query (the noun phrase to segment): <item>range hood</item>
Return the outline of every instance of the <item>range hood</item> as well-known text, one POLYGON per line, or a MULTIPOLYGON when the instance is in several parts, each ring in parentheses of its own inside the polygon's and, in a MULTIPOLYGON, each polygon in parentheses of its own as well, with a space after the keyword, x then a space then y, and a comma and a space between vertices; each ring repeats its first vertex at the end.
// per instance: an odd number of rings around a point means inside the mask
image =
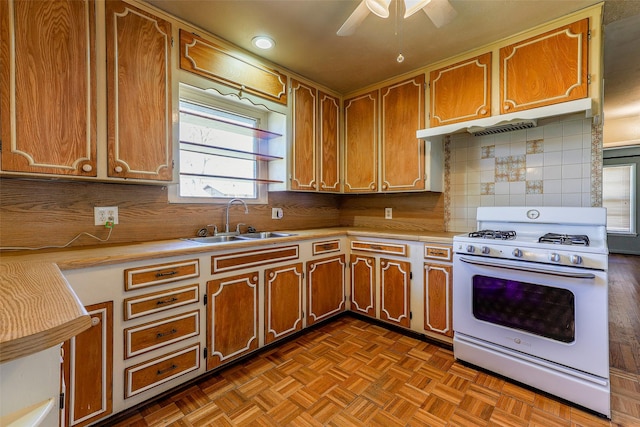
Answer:
POLYGON ((586 118, 592 116, 592 98, 581 99, 523 111, 452 124, 429 128, 417 131, 417 138, 421 139, 458 133, 463 132, 468 132, 476 136, 493 134, 534 127, 539 119, 583 112, 586 118))

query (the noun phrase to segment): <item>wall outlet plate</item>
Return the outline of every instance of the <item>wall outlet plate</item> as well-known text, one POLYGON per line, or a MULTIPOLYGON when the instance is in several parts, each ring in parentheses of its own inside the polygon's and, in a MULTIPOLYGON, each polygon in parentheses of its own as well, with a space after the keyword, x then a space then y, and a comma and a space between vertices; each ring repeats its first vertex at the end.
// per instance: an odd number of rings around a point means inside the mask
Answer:
POLYGON ((392 219, 392 208, 385 208, 385 219, 392 219))
POLYGON ((283 217, 283 209, 281 208, 272 208, 272 219, 282 219, 283 217))
POLYGON ((99 226, 105 225, 109 220, 114 225, 119 223, 118 216, 118 206, 112 206, 110 207, 94 207, 94 225, 99 226))

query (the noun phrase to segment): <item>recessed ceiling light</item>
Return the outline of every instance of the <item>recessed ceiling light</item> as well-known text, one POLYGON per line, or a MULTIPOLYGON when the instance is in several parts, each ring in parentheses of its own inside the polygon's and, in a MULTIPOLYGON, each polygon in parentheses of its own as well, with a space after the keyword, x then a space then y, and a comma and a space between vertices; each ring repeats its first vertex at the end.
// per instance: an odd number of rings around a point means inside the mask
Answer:
POLYGON ((264 49, 265 50, 273 48, 275 45, 275 41, 272 39, 266 36, 257 36, 252 39, 252 44, 256 47, 260 49, 264 49))

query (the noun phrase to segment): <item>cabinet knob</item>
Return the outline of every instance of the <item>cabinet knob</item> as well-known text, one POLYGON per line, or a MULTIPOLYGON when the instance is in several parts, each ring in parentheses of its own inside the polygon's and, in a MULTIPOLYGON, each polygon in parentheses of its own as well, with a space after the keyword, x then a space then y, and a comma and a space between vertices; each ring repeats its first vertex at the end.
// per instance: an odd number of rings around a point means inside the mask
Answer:
POLYGON ((311 184, 311 187, 314 189, 318 188, 317 187, 317 185, 315 182, 311 184))
POLYGON ((90 164, 85 164, 82 166, 82 170, 85 172, 90 172, 94 169, 93 168, 90 164))
POLYGON ((92 317, 91 320, 91 326, 98 326, 96 325, 100 324, 101 320, 99 317, 92 317))
POLYGON ((373 183, 370 185, 370 189, 372 190, 375 190, 376 189, 376 185, 377 184, 373 183))
POLYGON ((117 166, 114 168, 115 172, 120 173, 124 170, 123 169, 121 166, 117 166))
POLYGON ((480 110, 480 114, 485 115, 487 112, 487 110, 483 108, 483 109, 480 110))
POLYGON ((386 183, 382 185, 383 190, 387 190, 388 189, 388 185, 386 183))
POLYGON ((505 110, 509 110, 510 108, 511 107, 507 104, 505 104, 504 107, 505 110))

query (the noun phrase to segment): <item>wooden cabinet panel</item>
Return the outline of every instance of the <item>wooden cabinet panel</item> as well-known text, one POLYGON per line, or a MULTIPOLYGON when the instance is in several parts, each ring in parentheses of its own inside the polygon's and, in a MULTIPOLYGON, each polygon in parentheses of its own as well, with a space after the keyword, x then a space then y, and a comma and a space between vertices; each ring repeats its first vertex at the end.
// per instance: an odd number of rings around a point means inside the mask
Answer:
POLYGON ((492 54, 490 52, 443 68, 430 72, 431 127, 450 124, 491 116, 491 66, 492 54))
POLYGON ((128 328, 124 329, 124 358, 126 359, 191 337, 198 336, 200 332, 199 328, 200 322, 199 310, 194 311, 128 328))
POLYGON ((292 158, 292 167, 291 190, 314 190, 317 188, 316 173, 316 123, 317 89, 292 79, 291 84, 293 114, 292 121, 292 148, 291 152, 292 158))
POLYGON ((416 130, 424 128, 424 98, 425 76, 421 74, 415 78, 385 87, 381 91, 381 186, 382 191, 400 191, 423 190, 425 186, 424 177, 425 159, 423 146, 425 141, 416 137, 416 130))
POLYGON ((129 398, 192 371, 199 369, 200 365, 200 345, 198 344, 174 352, 136 365, 125 369, 124 373, 125 381, 125 398, 129 398))
POLYGON ((447 265, 443 265, 424 263, 424 286, 425 304, 424 327, 427 330, 453 338, 452 315, 452 267, 447 265))
POLYGON ((352 254, 350 257, 351 279, 351 310, 363 314, 374 317, 376 316, 375 297, 375 285, 376 281, 375 268, 375 258, 367 256, 352 254))
POLYGON ((303 302, 302 297, 303 275, 303 268, 301 263, 291 265, 267 269, 265 271, 265 344, 268 344, 302 329, 303 317, 303 302))
POLYGON ((340 106, 339 99, 319 91, 318 94, 319 100, 318 115, 318 129, 319 133, 318 138, 319 151, 318 168, 318 177, 320 181, 319 188, 320 191, 334 192, 340 192, 340 163, 339 128, 340 106))
POLYGON ((406 244, 387 243, 352 240, 351 243, 351 249, 354 250, 399 255, 404 256, 408 256, 408 249, 406 244))
POLYGON ((127 291, 176 281, 190 278, 199 277, 199 261, 196 259, 183 261, 126 269, 124 271, 125 290, 127 291))
POLYGON ((344 193, 355 192, 377 192, 378 186, 378 91, 373 91, 366 94, 344 101, 344 124, 345 128, 344 147, 345 158, 344 183, 344 193))
POLYGON ((207 282, 207 297, 208 301, 207 314, 207 369, 211 369, 236 358, 257 348, 258 344, 258 272, 252 272, 222 279, 218 279, 207 282))
POLYGON ((218 255, 212 256, 212 274, 273 263, 278 262, 298 259, 299 255, 299 245, 273 248, 266 248, 257 250, 218 255))
POLYGON ((410 275, 411 265, 409 262, 380 258, 380 316, 381 320, 389 321, 398 325, 406 327, 410 327, 410 275))
POLYGON ((113 329, 113 302, 111 301, 85 307, 92 320, 92 327, 63 344, 64 363, 63 367, 65 382, 67 389, 65 396, 66 418, 66 425, 73 426, 83 426, 94 422, 112 413, 113 329))
POLYGON ((96 65, 95 44, 96 6, 94 0, 54 0, 48 1, 10 0, 0 2, 0 90, 2 153, 2 169, 6 171, 65 175, 96 176, 96 65))
POLYGON ((150 293, 130 298, 124 299, 124 320, 129 320, 170 309, 199 302, 199 284, 170 289, 154 293, 150 293))
POLYGON ((499 53, 500 63, 500 112, 504 114, 583 98, 588 95, 588 40, 589 22, 588 18, 517 43, 501 48, 499 53))
POLYGON ((338 256, 312 261, 307 264, 307 325, 311 325, 336 314, 344 310, 345 306, 344 270, 345 264, 345 255, 338 256))
POLYGON ((172 181, 172 146, 171 43, 172 35, 170 23, 120 0, 106 1, 107 66, 108 176, 115 177, 167 181, 172 181))

